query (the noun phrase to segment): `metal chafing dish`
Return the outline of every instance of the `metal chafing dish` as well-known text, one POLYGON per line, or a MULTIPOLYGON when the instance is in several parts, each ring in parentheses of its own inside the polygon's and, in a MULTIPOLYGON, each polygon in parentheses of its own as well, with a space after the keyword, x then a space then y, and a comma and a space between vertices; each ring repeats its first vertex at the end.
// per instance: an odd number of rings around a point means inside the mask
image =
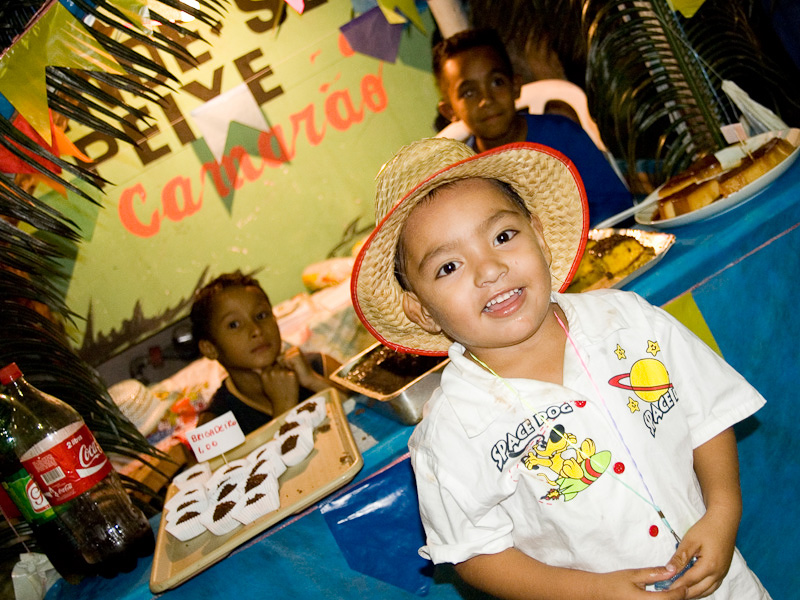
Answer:
POLYGON ((358 400, 381 414, 405 424, 411 425, 419 422, 422 417, 422 408, 439 384, 442 369, 449 360, 446 356, 440 357, 431 357, 400 353, 376 343, 349 360, 329 376, 332 381, 359 394, 358 400))

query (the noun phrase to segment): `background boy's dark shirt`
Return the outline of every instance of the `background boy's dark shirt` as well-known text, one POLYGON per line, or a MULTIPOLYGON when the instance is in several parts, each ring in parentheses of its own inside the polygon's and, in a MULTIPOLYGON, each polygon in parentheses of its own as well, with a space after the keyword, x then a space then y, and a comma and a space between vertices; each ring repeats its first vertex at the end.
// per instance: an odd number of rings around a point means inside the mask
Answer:
MULTIPOLYGON (((527 122, 527 135, 525 141, 542 144, 558 150, 573 162, 580 175, 586 190, 589 209, 590 224, 593 225, 609 217, 633 206, 632 196, 611 166, 605 156, 579 124, 564 116, 546 114, 542 115, 522 113, 527 122)), ((473 136, 466 143, 475 149, 475 141, 473 136)))
MULTIPOLYGON (((269 415, 246 404, 234 395, 228 388, 226 378, 214 394, 207 408, 203 411, 203 415, 208 415, 212 418, 219 416, 229 411, 233 412, 244 434, 246 435, 271 421, 277 415, 269 415)), ((309 365, 318 373, 323 374, 324 369, 322 356, 318 353, 311 353, 306 355, 309 365)), ((312 396, 315 392, 300 385, 298 403, 312 396)))
MULTIPOLYGON (((273 417, 246 404, 236 397, 227 387, 226 379, 215 392, 209 405, 204 412, 214 416, 219 416, 229 411, 233 412, 244 434, 248 434, 271 421, 273 417)), ((298 403, 309 398, 314 392, 300 386, 298 403)))

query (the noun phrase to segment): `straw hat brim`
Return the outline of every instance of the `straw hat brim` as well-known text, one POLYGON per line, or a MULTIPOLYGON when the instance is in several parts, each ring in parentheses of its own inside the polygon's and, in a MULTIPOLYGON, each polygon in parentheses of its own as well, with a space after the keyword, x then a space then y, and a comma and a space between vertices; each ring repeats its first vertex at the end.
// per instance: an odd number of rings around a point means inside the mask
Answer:
POLYGON ((397 242, 404 223, 415 206, 432 190, 446 183, 473 178, 495 179, 510 184, 524 201, 528 209, 540 219, 546 242, 552 254, 551 285, 553 291, 564 291, 574 275, 583 253, 589 226, 585 190, 575 167, 565 156, 553 149, 539 144, 526 143, 510 144, 477 155, 461 142, 436 138, 420 141, 404 148, 384 167, 378 177, 378 190, 376 198, 376 218, 380 221, 359 252, 353 270, 351 293, 356 313, 367 328, 381 343, 397 351, 428 355, 445 355, 452 341, 443 335, 429 333, 407 318, 402 308, 403 291, 394 274, 397 242))

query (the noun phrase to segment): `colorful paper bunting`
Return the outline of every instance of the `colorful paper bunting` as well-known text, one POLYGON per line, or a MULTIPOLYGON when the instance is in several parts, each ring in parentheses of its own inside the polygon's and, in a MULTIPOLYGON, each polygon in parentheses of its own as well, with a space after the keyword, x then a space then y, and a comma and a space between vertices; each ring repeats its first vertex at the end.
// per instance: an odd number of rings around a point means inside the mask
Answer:
MULTIPOLYGON (((398 10, 418 29, 423 33, 426 33, 422 18, 417 8, 414 0, 378 0, 378 5, 381 9, 386 17, 389 23, 398 23, 395 19, 398 15, 395 11, 398 10)), ((405 23, 405 20, 400 21, 405 23)))
POLYGON ((7 120, 11 120, 15 112, 13 105, 6 99, 4 95, 0 94, 0 115, 7 120))
POLYGON ((299 14, 302 14, 304 10, 304 0, 285 0, 285 2, 299 14))
POLYGON ((35 130, 49 142, 51 136, 46 92, 45 69, 48 65, 89 70, 99 70, 119 74, 125 73, 115 59, 92 37, 72 14, 58 2, 53 2, 29 28, 6 52, 0 59, 0 89, 6 98, 26 119, 35 130))
POLYGON ((339 28, 352 49, 360 53, 368 55, 387 62, 394 63, 397 57, 403 28, 403 24, 392 24, 387 21, 382 10, 376 7, 339 28))
POLYGON ((191 111, 196 127, 201 132, 208 147, 217 162, 221 160, 224 154, 229 129, 231 122, 236 122, 260 131, 267 131, 269 127, 260 108, 246 83, 242 83, 236 87, 220 95, 191 111))
POLYGON ((377 0, 351 0, 351 4, 353 8, 353 14, 360 15, 378 6, 377 0))
MULTIPOLYGON (((68 138, 63 130, 53 122, 52 113, 49 113, 50 129, 52 143, 47 143, 19 113, 14 113, 7 117, 5 107, 11 105, 0 95, 0 113, 15 127, 34 142, 58 157, 70 156, 87 163, 91 163, 91 158, 82 153, 68 138)), ((21 152, 30 157, 31 161, 27 161, 13 153, 5 147, 0 144, 0 172, 12 174, 29 174, 33 181, 44 183, 61 194, 65 194, 64 186, 43 174, 30 165, 33 160, 54 174, 60 174, 62 170, 58 165, 21 147, 14 142, 10 142, 19 148, 21 152)))
POLYGON ((693 17, 697 10, 701 7, 705 0, 667 0, 674 11, 679 11, 684 17, 689 18, 693 17))

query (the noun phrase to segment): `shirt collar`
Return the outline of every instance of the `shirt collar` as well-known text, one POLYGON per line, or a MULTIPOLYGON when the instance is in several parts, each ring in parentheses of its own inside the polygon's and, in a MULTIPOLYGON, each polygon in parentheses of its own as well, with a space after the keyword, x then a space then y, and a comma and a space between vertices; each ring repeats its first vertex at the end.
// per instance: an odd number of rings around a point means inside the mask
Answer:
POLYGON ((570 334, 576 343, 580 347, 603 343, 615 332, 627 326, 621 317, 618 305, 604 301, 603 295, 623 293, 616 290, 600 290, 596 292, 572 293, 567 294, 553 292, 550 299, 557 303, 561 308, 566 316, 570 334))
POLYGON ((465 356, 465 348, 460 343, 453 343, 449 349, 450 362, 442 372, 441 387, 447 402, 451 404, 453 412, 469 437, 477 436, 502 414, 513 409, 516 398, 513 392, 502 379, 487 371, 465 356))
MULTIPOLYGON (((448 352, 450 361, 443 371, 441 382, 441 388, 455 415, 469 437, 477 436, 501 415, 512 410, 518 400, 513 390, 499 377, 487 371, 466 356, 464 346, 456 342, 451 345, 448 352)), ((605 302, 599 301, 590 294, 563 294, 553 292, 550 298, 562 308, 566 316, 572 338, 578 347, 588 347, 597 343, 605 343, 609 335, 623 326, 618 314, 605 302), (592 306, 591 318, 587 318, 582 306, 589 301, 592 306)), ((525 381, 514 381, 514 385, 527 388, 541 382, 525 381)), ((567 353, 573 351, 567 347, 567 353)))

